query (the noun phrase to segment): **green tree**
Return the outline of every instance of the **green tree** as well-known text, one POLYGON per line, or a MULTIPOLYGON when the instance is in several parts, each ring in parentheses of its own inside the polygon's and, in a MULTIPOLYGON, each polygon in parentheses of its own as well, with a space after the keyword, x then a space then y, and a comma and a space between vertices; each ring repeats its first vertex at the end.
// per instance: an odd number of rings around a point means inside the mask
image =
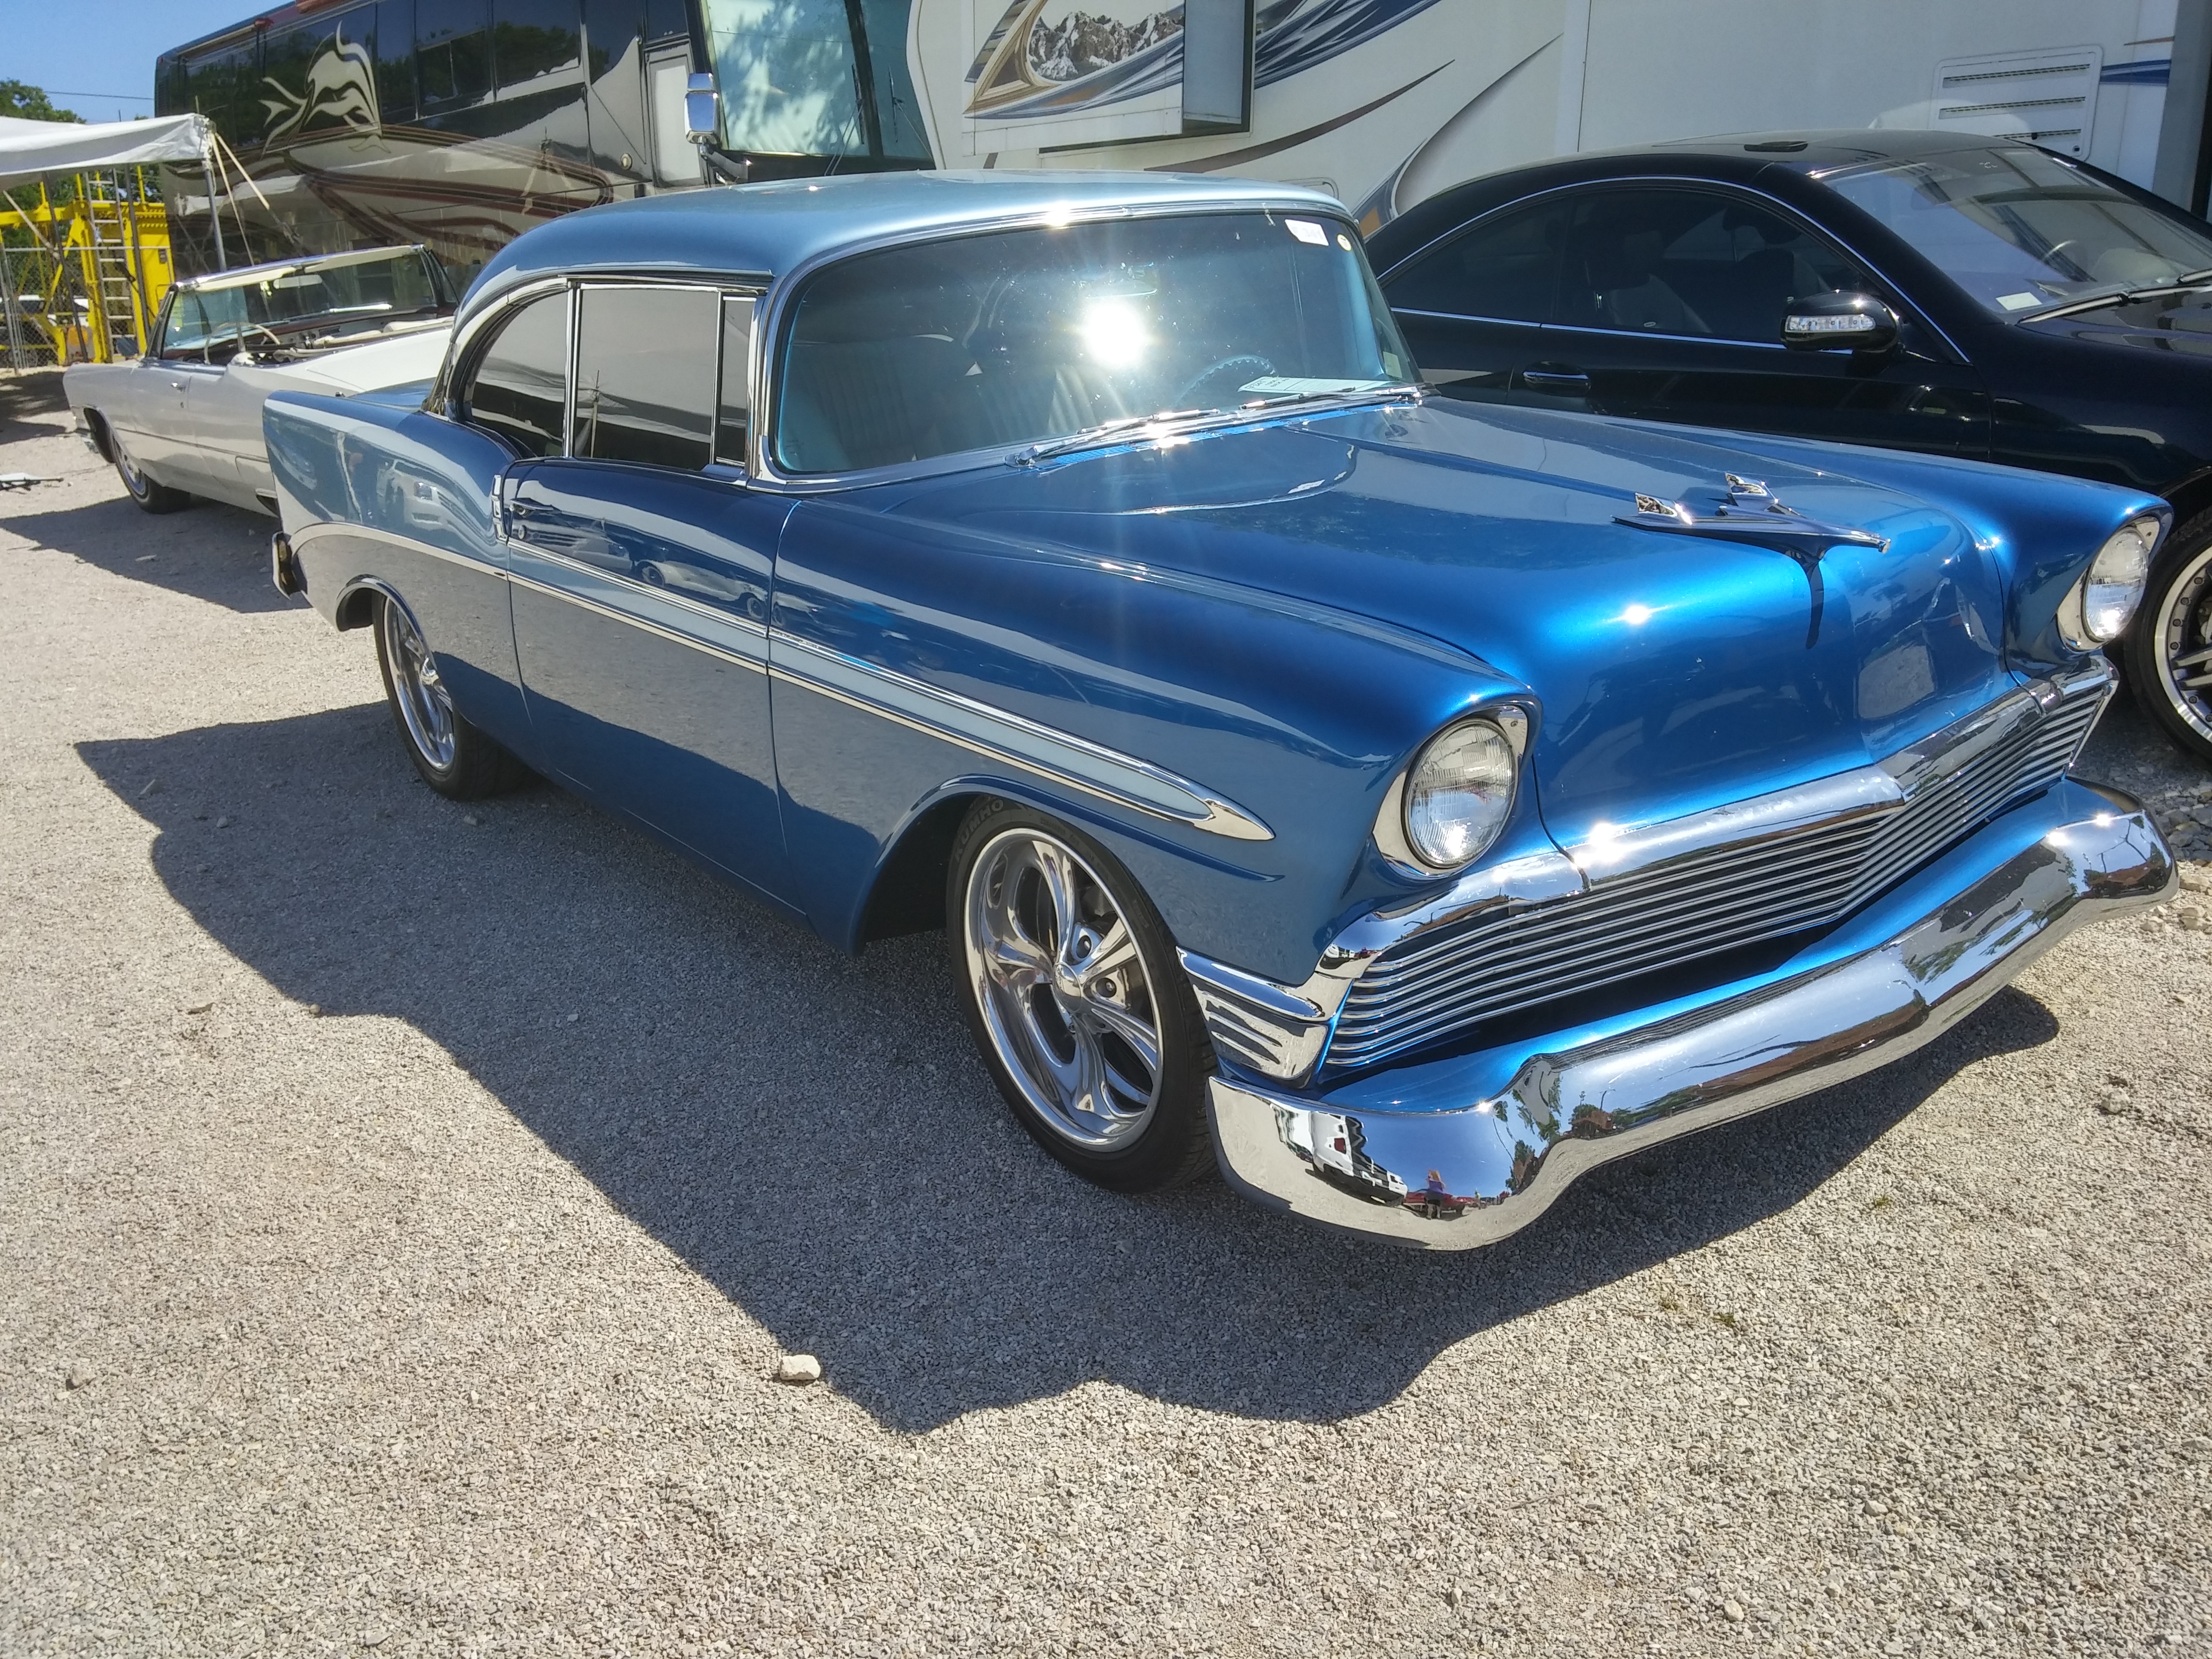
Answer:
POLYGON ((82 124, 83 118, 71 111, 58 109, 52 106, 44 89, 15 80, 0 80, 0 116, 54 122, 82 124))

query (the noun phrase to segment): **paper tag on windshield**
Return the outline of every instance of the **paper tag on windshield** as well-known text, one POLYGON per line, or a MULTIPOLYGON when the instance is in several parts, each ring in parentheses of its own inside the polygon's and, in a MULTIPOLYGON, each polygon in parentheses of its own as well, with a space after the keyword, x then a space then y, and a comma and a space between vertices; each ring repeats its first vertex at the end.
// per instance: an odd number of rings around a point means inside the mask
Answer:
POLYGON ((2035 294, 2024 292, 1998 296, 1997 303, 2008 309, 2016 311, 2033 307, 2043 302, 2035 294))
POLYGON ((1270 376, 1255 380, 1242 386, 1239 391, 1268 396, 1351 392, 1378 388, 1393 383, 1384 380, 1352 380, 1270 376))
POLYGON ((1293 236, 1303 242, 1316 246, 1327 246, 1328 240, 1328 234, 1322 225, 1316 222, 1297 219, 1285 219, 1284 222, 1293 236))

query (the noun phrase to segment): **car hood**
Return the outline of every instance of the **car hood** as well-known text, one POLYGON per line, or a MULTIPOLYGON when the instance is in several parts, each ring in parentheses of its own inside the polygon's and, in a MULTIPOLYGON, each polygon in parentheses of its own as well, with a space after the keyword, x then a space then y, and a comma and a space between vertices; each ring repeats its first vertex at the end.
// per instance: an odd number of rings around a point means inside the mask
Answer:
POLYGON ((1450 643, 1529 687, 1543 708, 1534 757, 1546 825, 1565 844, 1583 841, 1596 824, 1654 822, 1863 764, 1946 724, 2005 689, 2003 574, 1960 520, 1920 497, 1801 462, 1759 457, 1698 434, 1591 417, 1437 404, 1353 411, 942 477, 871 492, 881 509, 1084 556, 1234 581, 1385 621, 1450 643), (1872 532, 1884 545, 1839 545, 1803 562, 1782 550, 1627 525, 1639 494, 1665 501, 1718 499, 1732 475, 1756 479, 1805 517, 1872 532))
POLYGON ((2038 334, 2055 336, 2094 344, 2125 347, 2196 358, 2212 358, 2212 292, 2197 291, 2118 300, 2111 304, 2051 318, 2023 321, 2016 325, 2038 334))

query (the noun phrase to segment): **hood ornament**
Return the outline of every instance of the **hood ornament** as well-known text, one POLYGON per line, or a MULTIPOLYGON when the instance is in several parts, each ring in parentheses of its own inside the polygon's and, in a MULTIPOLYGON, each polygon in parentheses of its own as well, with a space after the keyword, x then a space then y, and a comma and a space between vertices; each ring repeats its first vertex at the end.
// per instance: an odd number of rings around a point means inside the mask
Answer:
POLYGON ((1781 501, 1764 483, 1728 473, 1723 493, 1708 489, 1686 493, 1686 499, 1670 501, 1639 492, 1634 495, 1635 513, 1615 515, 1615 523, 1638 528, 1767 547, 1792 559, 1805 572, 1811 592, 1812 611, 1807 641, 1808 647, 1817 641, 1826 596, 1820 562, 1828 549, 1843 544, 1887 551, 1890 539, 1860 528, 1840 526, 1812 519, 1781 501))

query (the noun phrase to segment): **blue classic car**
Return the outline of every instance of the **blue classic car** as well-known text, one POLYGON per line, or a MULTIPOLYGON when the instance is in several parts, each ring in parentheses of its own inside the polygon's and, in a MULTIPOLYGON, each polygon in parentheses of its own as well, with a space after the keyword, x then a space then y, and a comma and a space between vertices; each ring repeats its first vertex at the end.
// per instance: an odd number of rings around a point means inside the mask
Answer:
POLYGON ((472 288, 429 400, 273 397, 265 425, 283 520, 273 572, 340 628, 374 628, 398 729, 424 780, 462 799, 542 772, 799 917, 836 948, 942 925, 973 1034, 1018 1119, 1053 1157, 1111 1188, 1156 1189, 1215 1167, 1262 1203, 1401 1243, 1462 1248, 1514 1231, 1597 1162, 1850 1078, 1948 1029, 2073 926, 2167 894, 2172 861, 2136 802, 2066 775, 2112 687, 2098 647, 2124 629, 2169 514, 2150 495, 1952 460, 1427 398, 1342 209, 1323 195, 1262 183, 1142 176, 980 174, 846 178, 664 196, 564 217, 513 243, 472 288))

